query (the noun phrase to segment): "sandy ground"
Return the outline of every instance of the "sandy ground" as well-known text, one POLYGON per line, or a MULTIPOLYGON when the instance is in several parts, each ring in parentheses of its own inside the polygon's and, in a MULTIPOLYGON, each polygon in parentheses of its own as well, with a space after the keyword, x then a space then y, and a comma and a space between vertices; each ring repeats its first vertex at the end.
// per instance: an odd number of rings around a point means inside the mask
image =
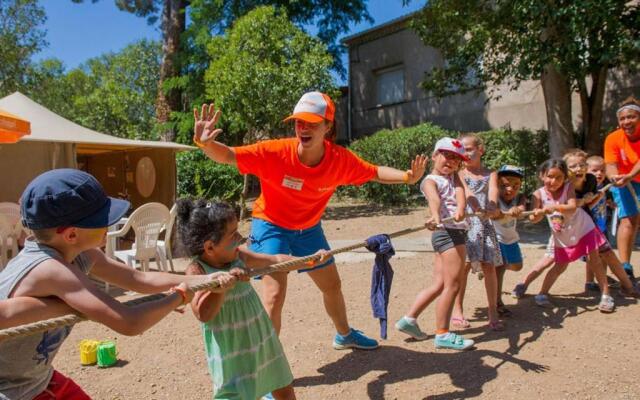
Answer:
MULTIPOLYGON (((281 338, 295 377, 294 385, 299 399, 444 399, 472 398, 533 399, 640 399, 640 382, 637 377, 640 369, 640 308, 635 301, 616 297, 618 307, 615 313, 606 316, 597 310, 597 297, 583 293, 584 265, 575 262, 552 290, 555 309, 536 308, 530 295, 518 302, 505 294, 504 299, 515 315, 506 321, 507 331, 498 333, 487 331, 485 285, 471 274, 465 311, 473 326, 462 333, 478 342, 475 350, 462 353, 434 350, 433 341, 411 342, 393 329, 393 323, 403 315, 415 296, 431 279, 433 254, 427 251, 401 253, 391 261, 395 271, 389 311, 389 336, 376 351, 337 351, 330 348, 334 330, 323 308, 320 293, 305 274, 291 276, 281 338)), ((140 337, 124 337, 92 322, 78 324, 55 360, 55 367, 72 377, 95 399, 206 399, 212 396, 210 379, 207 371, 199 325, 191 313, 172 314, 140 337), (78 343, 85 338, 116 341, 120 360, 113 368, 82 367, 79 362, 78 343)), ((324 221, 325 231, 330 240, 363 239, 373 234, 397 230, 419 224, 425 216, 425 209, 386 209, 364 205, 331 206, 324 221)), ((346 256, 338 262, 351 325, 378 339, 379 323, 371 317, 369 300, 371 260, 346 256)), ((540 245, 546 237, 528 233, 525 270, 544 254, 540 245)), ((419 319, 424 330, 433 334, 434 312, 431 306, 419 319)), ((509 292, 524 272, 507 274, 505 288, 509 292)), ((532 285, 532 292, 540 288, 538 281, 532 285)), ((412 237, 424 237, 427 233, 419 232, 412 237)), ((634 254, 635 265, 640 265, 640 259, 634 254)), ((131 296, 121 295, 120 300, 127 300, 131 296)))

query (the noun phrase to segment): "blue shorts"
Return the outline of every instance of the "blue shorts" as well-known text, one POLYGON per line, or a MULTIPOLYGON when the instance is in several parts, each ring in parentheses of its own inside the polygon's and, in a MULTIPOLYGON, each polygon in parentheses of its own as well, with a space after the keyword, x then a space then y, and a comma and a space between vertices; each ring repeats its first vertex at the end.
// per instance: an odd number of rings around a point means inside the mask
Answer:
MULTIPOLYGON (((637 202, 627 186, 619 188, 614 186, 610 190, 617 207, 618 217, 619 219, 632 217, 640 213, 637 202)), ((630 183, 635 191, 636 195, 640 195, 640 183, 633 181, 630 183)))
POLYGON ((520 247, 518 242, 516 242, 511 244, 507 244, 499 243, 499 247, 502 255, 503 261, 505 265, 514 264, 520 264, 523 262, 523 258, 520 247))
MULTIPOLYGON (((249 238, 249 249, 257 253, 272 254, 289 254, 298 257, 302 257, 314 254, 319 250, 330 250, 320 222, 311 228, 300 230, 292 230, 280 227, 265 220, 254 218, 251 224, 251 232, 249 238)), ((335 262, 332 256, 330 259, 322 263, 311 268, 299 269, 298 272, 306 272, 319 269, 327 266, 335 262)))

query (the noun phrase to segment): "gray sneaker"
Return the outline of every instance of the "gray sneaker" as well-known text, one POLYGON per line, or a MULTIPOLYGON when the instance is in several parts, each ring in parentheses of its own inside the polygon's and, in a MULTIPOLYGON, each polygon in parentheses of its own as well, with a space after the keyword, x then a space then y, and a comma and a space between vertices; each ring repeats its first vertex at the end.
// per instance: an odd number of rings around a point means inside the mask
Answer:
POLYGON ((537 294, 534 299, 536 304, 541 307, 548 308, 552 308, 553 306, 548 297, 546 294, 537 294))
POLYGON ((614 311, 615 307, 615 303, 613 297, 609 296, 610 295, 603 294, 601 297, 600 304, 599 302, 598 308, 601 312, 606 313, 611 313, 614 311))
POLYGON ((413 324, 408 321, 405 316, 396 322, 395 326, 397 330, 408 335, 416 340, 426 340, 428 337, 428 335, 422 331, 419 327, 417 323, 413 324))

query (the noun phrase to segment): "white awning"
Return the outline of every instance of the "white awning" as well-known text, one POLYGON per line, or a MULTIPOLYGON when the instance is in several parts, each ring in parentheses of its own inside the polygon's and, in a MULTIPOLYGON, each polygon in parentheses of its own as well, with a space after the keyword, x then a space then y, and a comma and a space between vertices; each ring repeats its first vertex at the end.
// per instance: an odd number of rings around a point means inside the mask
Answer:
POLYGON ((196 147, 184 145, 172 142, 136 140, 120 138, 91 130, 64 118, 48 109, 19 92, 15 93, 0 99, 0 108, 25 119, 31 122, 31 135, 23 137, 21 141, 36 141, 53 142, 76 143, 79 152, 90 153, 96 153, 115 150, 132 150, 138 148, 149 148, 172 149, 179 151, 196 149, 196 147))

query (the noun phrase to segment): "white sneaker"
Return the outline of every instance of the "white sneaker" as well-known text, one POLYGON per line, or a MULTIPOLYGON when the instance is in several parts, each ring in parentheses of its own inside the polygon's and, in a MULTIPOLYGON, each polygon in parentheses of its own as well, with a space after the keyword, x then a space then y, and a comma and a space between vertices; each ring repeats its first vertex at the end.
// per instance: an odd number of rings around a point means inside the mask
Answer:
POLYGON ((600 302, 598 306, 599 310, 604 313, 611 313, 614 311, 615 307, 615 303, 613 297, 610 296, 610 295, 602 294, 600 302))

